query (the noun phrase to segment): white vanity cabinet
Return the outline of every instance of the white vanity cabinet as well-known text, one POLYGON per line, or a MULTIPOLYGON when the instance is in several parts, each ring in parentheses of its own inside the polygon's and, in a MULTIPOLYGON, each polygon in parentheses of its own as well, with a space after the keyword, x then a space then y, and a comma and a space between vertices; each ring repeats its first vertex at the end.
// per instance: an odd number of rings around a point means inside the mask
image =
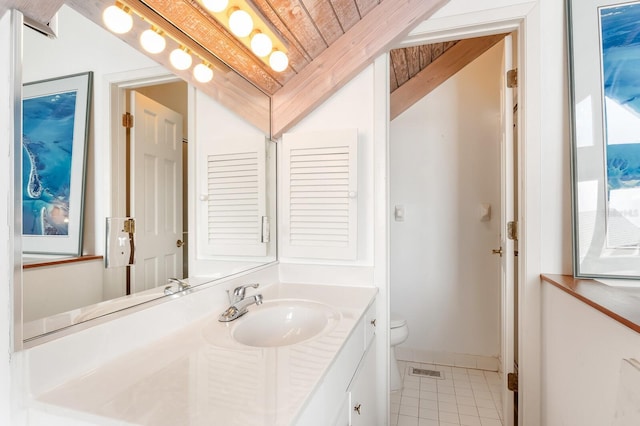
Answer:
POLYGON ((375 300, 362 317, 327 373, 322 383, 311 396, 305 408, 294 424, 298 426, 319 426, 334 425, 338 426, 363 425, 371 426, 377 424, 376 393, 376 361, 375 338, 375 322, 376 310, 375 300))
MULTIPOLYGON (((231 324, 220 323, 215 315, 208 314, 157 340, 126 353, 92 370, 90 374, 82 374, 39 394, 35 402, 37 411, 69 418, 64 425, 115 424, 170 426, 178 424, 216 424, 232 426, 286 426, 377 425, 376 375, 375 288, 321 285, 277 284, 263 287, 264 308, 268 301, 295 305, 300 302, 327 305, 335 315, 335 324, 324 333, 294 345, 255 347, 241 344, 232 333, 242 322, 231 324), (360 415, 353 409, 359 405, 360 415)), ((173 305, 185 314, 195 300, 188 295, 178 300, 186 303, 173 305)), ((217 300, 226 299, 222 288, 214 288, 217 300)), ((244 319, 258 314, 259 308, 253 307, 244 319)), ((50 425, 49 421, 35 421, 34 425, 50 425)), ((225 307, 216 305, 215 312, 220 312, 225 307)), ((200 297, 208 294, 205 290, 196 294, 200 297)), ((212 303, 203 303, 209 310, 212 303)), ((172 311, 161 309, 166 314, 172 311)))

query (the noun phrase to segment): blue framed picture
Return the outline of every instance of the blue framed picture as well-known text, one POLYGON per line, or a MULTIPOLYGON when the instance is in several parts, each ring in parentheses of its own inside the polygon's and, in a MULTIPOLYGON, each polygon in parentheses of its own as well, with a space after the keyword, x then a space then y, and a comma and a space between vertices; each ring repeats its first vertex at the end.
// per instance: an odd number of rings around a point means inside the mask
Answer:
POLYGON ((607 278, 640 278, 640 84, 640 13, 640 1, 625 2, 606 0, 567 0, 569 65, 572 130, 572 193, 574 252, 574 275, 580 277, 607 278))
POLYGON ((78 74, 24 84, 22 107, 23 124, 22 181, 22 215, 23 253, 35 253, 78 256, 82 254, 82 243, 86 157, 89 129, 89 120, 93 73, 78 74))

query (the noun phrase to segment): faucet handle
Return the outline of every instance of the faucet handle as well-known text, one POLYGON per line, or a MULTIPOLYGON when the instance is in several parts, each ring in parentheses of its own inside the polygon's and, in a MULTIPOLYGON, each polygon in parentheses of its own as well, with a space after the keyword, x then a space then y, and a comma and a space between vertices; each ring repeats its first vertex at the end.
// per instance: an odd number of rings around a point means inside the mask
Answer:
POLYGON ((235 300, 240 300, 244 299, 245 295, 246 289, 250 287, 253 288, 257 288, 259 287, 259 283, 251 283, 253 284, 248 284, 237 287, 233 290, 233 293, 235 300))
POLYGON ((168 282, 178 284, 178 290, 181 291, 186 289, 190 287, 189 283, 186 281, 182 279, 174 278, 168 278, 168 282))

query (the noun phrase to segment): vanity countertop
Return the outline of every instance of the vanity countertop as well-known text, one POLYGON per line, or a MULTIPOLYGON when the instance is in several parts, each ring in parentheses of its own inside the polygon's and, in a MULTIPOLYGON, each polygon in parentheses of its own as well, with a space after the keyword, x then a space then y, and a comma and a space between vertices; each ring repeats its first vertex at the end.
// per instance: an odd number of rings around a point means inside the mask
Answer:
MULTIPOLYGON (((39 403, 49 407, 62 407, 67 415, 104 424, 171 425, 290 425, 302 410, 355 326, 375 297, 376 288, 288 284, 276 284, 260 289, 265 301, 279 299, 296 299, 311 300, 329 305, 341 313, 341 319, 329 330, 313 339, 290 346, 262 348, 240 345, 230 335, 235 323, 218 323, 218 309, 208 317, 196 322, 143 348, 131 352, 89 373, 68 382, 38 397, 39 403)), ((246 316, 251 316, 252 306, 246 316)))

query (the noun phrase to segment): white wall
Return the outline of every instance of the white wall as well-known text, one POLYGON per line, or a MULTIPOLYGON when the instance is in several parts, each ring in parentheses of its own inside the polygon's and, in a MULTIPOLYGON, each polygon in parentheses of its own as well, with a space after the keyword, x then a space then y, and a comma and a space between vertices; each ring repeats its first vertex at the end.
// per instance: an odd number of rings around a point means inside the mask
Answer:
POLYGON ((543 362, 542 375, 542 426, 599 426, 612 424, 616 408, 622 358, 631 358, 640 359, 640 334, 628 328, 548 283, 543 283, 542 294, 542 331, 543 335, 542 358, 543 362))
POLYGON ((101 259, 94 260, 23 269, 23 322, 28 322, 97 303, 103 301, 102 274, 105 262, 101 259))
POLYGON ((346 284, 365 284, 372 285, 373 281, 374 247, 374 145, 375 141, 374 122, 374 83, 375 79, 374 67, 370 66, 362 72, 295 126, 288 133, 314 132, 331 129, 358 128, 358 252, 356 261, 317 261, 313 259, 292 259, 279 257, 284 280, 296 282, 338 282, 346 284), (322 265, 332 265, 339 268, 341 272, 337 274, 335 269, 315 268, 311 274, 309 268, 311 264, 322 265))
MULTIPOLYGON (((407 341, 397 349, 398 358, 416 361, 449 363, 476 367, 472 359, 457 356, 455 361, 449 354, 471 354, 497 358, 500 352, 500 258, 490 252, 500 246, 500 145, 502 137, 501 120, 501 80, 504 43, 500 42, 391 122, 389 147, 390 151, 391 213, 397 204, 405 207, 405 221, 391 221, 391 310, 407 319, 410 332, 407 341), (480 221, 480 203, 491 204, 491 218, 487 221, 480 221)), ((496 368, 498 362, 494 362, 486 368, 496 368)))

